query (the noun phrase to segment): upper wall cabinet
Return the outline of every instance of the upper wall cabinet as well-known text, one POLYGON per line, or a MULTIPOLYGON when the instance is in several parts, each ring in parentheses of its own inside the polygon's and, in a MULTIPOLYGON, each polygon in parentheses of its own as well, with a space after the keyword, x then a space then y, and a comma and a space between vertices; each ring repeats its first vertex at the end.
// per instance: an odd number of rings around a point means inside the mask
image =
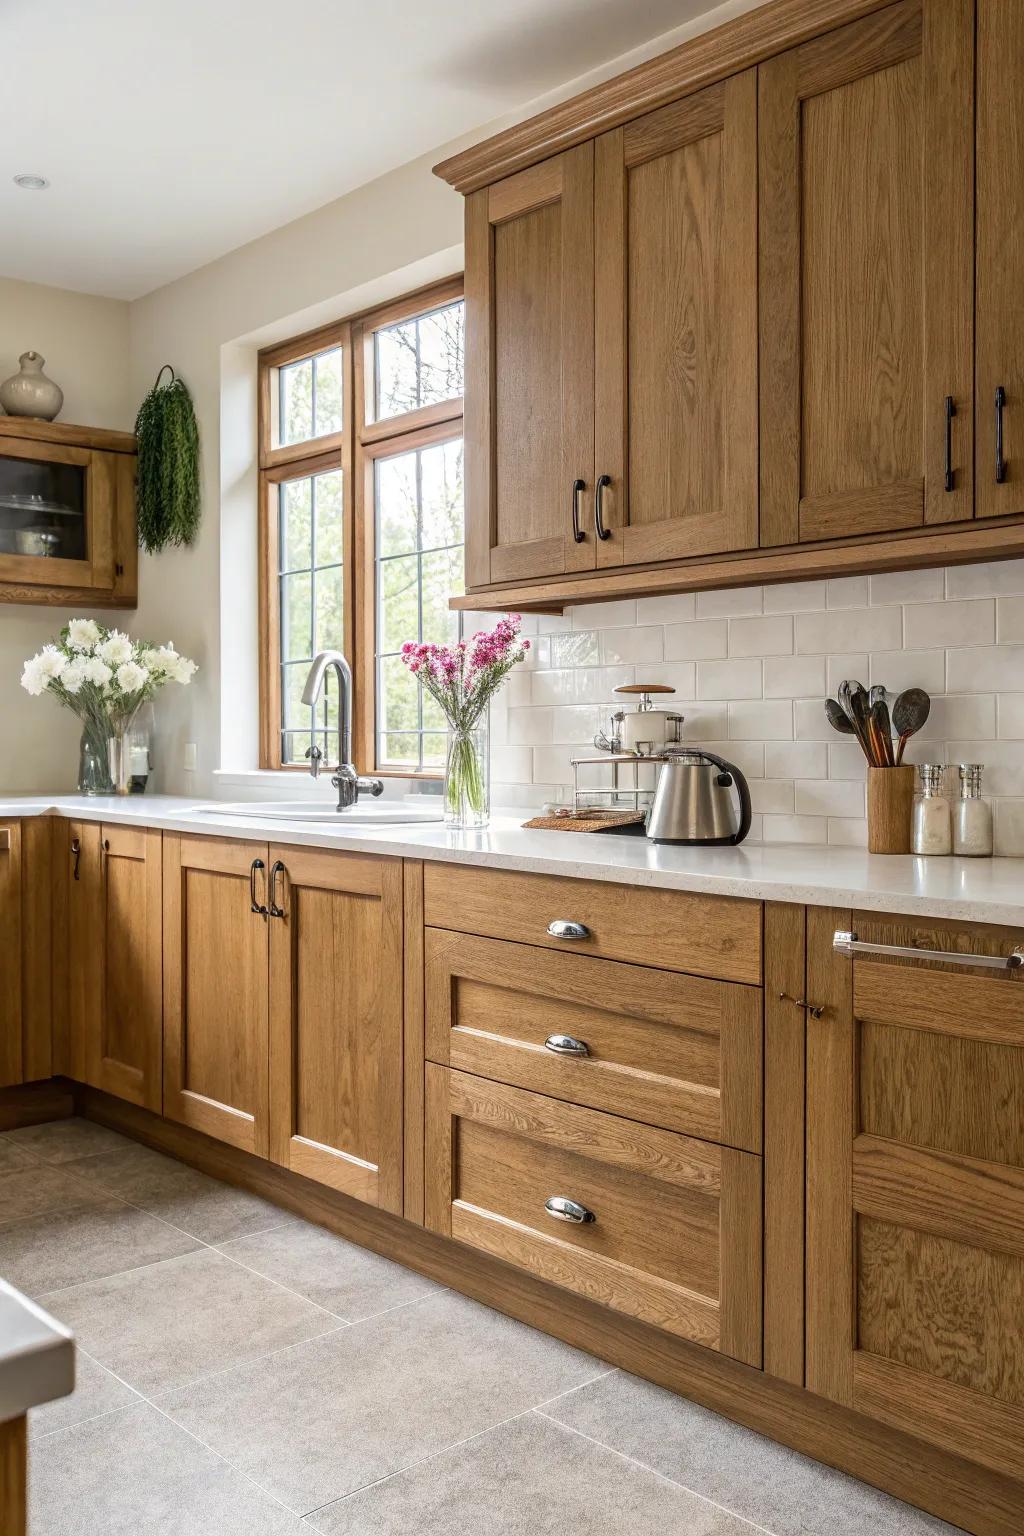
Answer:
POLYGON ((135 507, 136 439, 128 434, 13 417, 0 417, 0 601, 49 604, 89 603, 94 606, 133 606, 137 596, 137 544, 135 507))
POLYGON ((1024 89, 1024 5, 1018 0, 979 0, 977 15, 977 336, 975 430, 976 516, 989 517, 1020 513, 1024 507, 1024 238, 1024 121, 1021 110, 1021 94, 1024 89))
POLYGON ((599 137, 595 149, 596 377, 596 553, 598 566, 632 564, 757 546, 757 72, 750 70, 599 137))
POLYGON ((474 339, 467 356, 465 409, 468 500, 476 510, 467 523, 466 554, 468 583, 474 586, 588 569, 594 566, 594 541, 583 533, 584 499, 593 486, 593 146, 585 145, 476 193, 466 202, 466 324, 474 339))
POLYGON ((973 511, 973 338, 972 269, 973 0, 907 0, 781 55, 760 69, 761 543, 767 545, 889 531, 970 518, 973 511))

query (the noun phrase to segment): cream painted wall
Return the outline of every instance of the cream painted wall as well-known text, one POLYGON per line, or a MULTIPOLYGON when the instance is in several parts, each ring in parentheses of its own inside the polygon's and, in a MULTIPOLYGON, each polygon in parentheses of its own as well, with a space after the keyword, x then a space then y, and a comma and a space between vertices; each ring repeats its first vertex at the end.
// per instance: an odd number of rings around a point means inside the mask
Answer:
MULTIPOLYGON (((0 278, 0 381, 17 370, 19 353, 33 348, 46 358, 46 372, 64 389, 65 401, 59 420, 117 429, 131 429, 135 409, 128 369, 129 305, 124 302, 0 278)), ((64 610, 0 603, 0 792, 46 792, 71 790, 75 784, 78 730, 74 719, 48 698, 33 699, 23 692, 19 682, 23 660, 47 642, 70 615, 64 610)))

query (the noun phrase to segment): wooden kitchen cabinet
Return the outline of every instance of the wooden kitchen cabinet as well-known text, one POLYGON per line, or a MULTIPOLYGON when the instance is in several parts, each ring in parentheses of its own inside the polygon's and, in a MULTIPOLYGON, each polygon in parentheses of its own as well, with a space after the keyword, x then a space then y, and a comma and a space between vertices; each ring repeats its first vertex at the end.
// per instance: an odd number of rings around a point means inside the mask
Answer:
POLYGON ((582 528, 593 502, 593 285, 593 147, 585 144, 473 195, 466 208, 466 324, 474 340, 467 350, 465 404, 467 499, 477 511, 467 525, 466 562, 469 585, 553 575, 594 567, 594 538, 582 528), (580 534, 574 537, 574 506, 580 534))
POLYGON ((158 1113, 162 1106, 162 833, 153 829, 61 820, 55 875, 55 905, 65 944, 56 971, 58 1057, 67 1076, 158 1113))
POLYGON ((263 1158, 269 1155, 269 944, 267 906, 267 845, 242 841, 165 834, 163 896, 164 954, 164 1115, 263 1158))
POLYGON ((270 1156, 278 1164, 374 1205, 402 1213, 403 1017, 403 885, 401 861, 314 849, 270 847, 270 1156))
POLYGON ((758 541, 757 302, 757 74, 751 69, 602 135, 595 144, 596 392, 595 467, 607 537, 596 543, 597 567, 640 563, 755 547, 758 541))
POLYGON ((1018 972, 868 954, 851 957, 832 954, 833 931, 854 931, 862 942, 1006 957, 1024 936, 1012 929, 818 909, 808 910, 809 995, 825 1012, 807 1027, 807 1388, 818 1394, 999 1473, 1019 1477, 1024 1453, 1024 1031, 1024 981, 1018 972))
POLYGON ((137 598, 136 444, 132 434, 24 418, 0 416, 0 602, 133 606, 137 598))
POLYGON ((897 4, 769 60, 759 70, 761 397, 761 543, 767 545, 885 532, 971 517, 973 496, 972 275, 973 0, 903 0, 897 4), (950 481, 945 479, 946 397, 957 412, 950 422, 950 481))
POLYGON ((44 816, 0 821, 0 1087, 49 1078, 53 1070, 51 1038, 50 896, 50 820, 44 816))
POLYGON ((1016 0, 977 0, 977 261, 976 265, 977 343, 975 429, 976 461, 976 517, 988 517, 1019 513, 1024 503, 1024 305, 1020 302, 1024 287, 1024 127, 1020 105, 1024 79, 1024 7, 1016 0))

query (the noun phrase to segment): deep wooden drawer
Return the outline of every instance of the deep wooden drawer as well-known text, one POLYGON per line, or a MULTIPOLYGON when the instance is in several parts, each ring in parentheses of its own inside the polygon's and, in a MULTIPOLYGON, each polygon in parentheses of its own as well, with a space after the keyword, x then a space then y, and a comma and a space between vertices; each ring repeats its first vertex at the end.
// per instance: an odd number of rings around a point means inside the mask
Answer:
POLYGON ((553 876, 479 869, 471 866, 427 863, 424 870, 425 923, 433 926, 739 982, 761 983, 761 906, 760 902, 553 876), (550 936, 548 925, 563 919, 585 926, 587 936, 571 940, 550 936))
POLYGON ((761 989, 430 928, 426 931, 425 960, 426 1053, 433 1061, 474 1074, 706 1139, 760 1152, 762 1108, 762 996, 761 989), (574 1044, 587 1054, 565 1053, 574 1044))
POLYGON ((426 1226, 582 1295, 683 1337, 757 1366, 761 1361, 761 1218, 762 1166, 760 1158, 430 1064, 426 1068, 426 1226), (595 1219, 572 1224, 550 1215, 545 1202, 557 1197, 577 1203, 595 1219))

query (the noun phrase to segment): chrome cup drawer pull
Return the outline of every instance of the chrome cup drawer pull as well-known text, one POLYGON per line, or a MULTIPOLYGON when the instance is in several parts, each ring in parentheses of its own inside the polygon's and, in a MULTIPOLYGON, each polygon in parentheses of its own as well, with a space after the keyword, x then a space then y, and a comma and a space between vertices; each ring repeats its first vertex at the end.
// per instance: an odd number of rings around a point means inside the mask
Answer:
POLYGON ((566 1197, 555 1196, 549 1198, 545 1203, 545 1209, 548 1214, 556 1219, 574 1224, 592 1223, 596 1221, 596 1215, 582 1204, 566 1197))
POLYGON ((555 919, 547 925, 547 934, 554 938, 572 940, 584 939, 590 936, 590 930, 584 925, 575 921, 555 919))
POLYGON ((553 1034, 546 1039, 545 1048, 555 1054, 578 1057, 586 1057, 590 1054, 588 1045, 578 1038, 562 1034, 553 1034))

